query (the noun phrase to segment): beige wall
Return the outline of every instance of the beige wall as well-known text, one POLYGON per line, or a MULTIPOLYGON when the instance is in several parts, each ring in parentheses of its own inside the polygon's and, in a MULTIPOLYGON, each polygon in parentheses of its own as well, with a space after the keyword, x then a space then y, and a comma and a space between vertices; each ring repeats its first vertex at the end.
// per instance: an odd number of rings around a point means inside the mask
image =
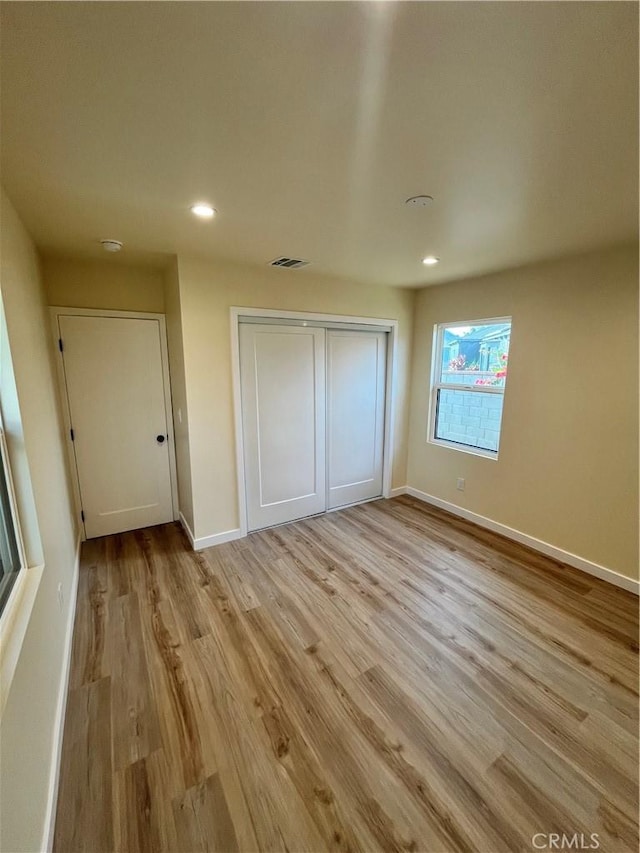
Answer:
POLYGON ((236 467, 230 348, 230 306, 240 306, 399 319, 398 352, 393 460, 393 485, 403 485, 406 481, 406 443, 408 402, 407 398, 413 292, 395 288, 366 287, 335 279, 318 276, 307 270, 298 272, 195 260, 182 257, 178 260, 187 399, 189 406, 189 436, 195 536, 200 538, 238 528, 236 467))
POLYGON ((185 375, 184 350, 182 327, 182 318, 177 259, 175 258, 164 274, 164 299, 166 311, 166 320, 170 373, 177 470, 178 476, 178 494, 180 511, 192 531, 194 526, 189 438, 189 416, 185 375))
POLYGON ((630 577, 638 577, 638 247, 623 249, 551 262, 423 290, 418 294, 415 320, 408 481, 414 487, 630 577), (497 461, 426 443, 433 324, 512 315, 513 323, 499 459, 497 461), (466 478, 466 491, 456 491, 457 477, 466 478))
POLYGON ((49 305, 69 307, 149 312, 164 313, 163 271, 140 266, 128 265, 115 259, 95 260, 71 259, 47 256, 42 261, 43 276, 49 305))
MULTIPOLYGON (((23 429, 24 448, 29 467, 45 567, 7 702, 2 717, 2 735, 0 743, 0 781, 1 785, 0 848, 4 851, 40 851, 45 824, 57 709, 65 662, 63 658, 76 549, 76 534, 73 521, 61 426, 55 389, 52 340, 44 290, 35 249, 9 201, 3 194, 1 212, 0 280, 23 429), (59 582, 62 586, 64 606, 58 607, 57 590, 59 582)), ((28 527, 34 519, 20 519, 28 527)))

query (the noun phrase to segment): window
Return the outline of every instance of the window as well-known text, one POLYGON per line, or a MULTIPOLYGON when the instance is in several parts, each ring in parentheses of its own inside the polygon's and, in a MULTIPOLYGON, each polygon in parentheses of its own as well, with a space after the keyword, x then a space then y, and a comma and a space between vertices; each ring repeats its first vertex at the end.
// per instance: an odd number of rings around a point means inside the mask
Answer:
POLYGON ((504 394, 506 385, 511 327, 511 318, 441 324, 435 330, 433 374, 429 439, 434 442, 496 458, 498 453, 504 394))
POLYGON ((18 573, 22 566, 21 553, 16 530, 16 520, 11 481, 7 461, 7 455, 4 434, 0 423, 0 454, 1 458, 0 471, 0 614, 8 598, 18 573))

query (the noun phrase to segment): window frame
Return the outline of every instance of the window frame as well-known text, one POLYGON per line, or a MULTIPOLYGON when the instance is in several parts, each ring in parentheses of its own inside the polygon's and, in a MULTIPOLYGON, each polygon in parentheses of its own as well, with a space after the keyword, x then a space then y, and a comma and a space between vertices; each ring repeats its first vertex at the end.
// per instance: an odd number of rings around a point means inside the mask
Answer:
POLYGON ((433 334, 428 419, 427 424, 427 443, 447 448, 497 461, 499 455, 500 441, 502 430, 502 420, 500 424, 500 437, 498 441, 498 447, 496 451, 464 444, 436 437, 436 425, 438 402, 438 393, 441 389, 459 391, 469 391, 480 394, 500 394, 504 398, 507 382, 503 387, 467 385, 440 382, 444 329, 454 327, 477 326, 509 323, 512 330, 513 318, 508 316, 487 319, 461 320, 449 321, 435 324, 433 334))
POLYGON ((17 503, 3 421, 0 410, 0 463, 4 477, 14 537, 19 564, 17 569, 11 573, 14 577, 10 584, 0 597, 0 621, 6 612, 18 586, 18 582, 22 574, 27 568, 27 563, 23 539, 17 507, 17 503))
POLYGON ((37 516, 28 466, 19 464, 22 431, 13 364, 9 345, 4 308, 0 293, 0 370, 2 377, 0 392, 7 394, 11 401, 10 405, 11 417, 7 417, 7 427, 10 419, 12 425, 7 432, 4 425, 4 399, 0 400, 0 450, 8 500, 7 524, 11 523, 16 542, 19 558, 19 568, 12 572, 14 576, 6 595, 0 616, 0 719, 4 712, 18 664, 44 570, 37 516), (18 444, 15 458, 11 438, 15 427, 18 444), (29 492, 25 517, 21 519, 22 502, 29 492), (25 533, 29 533, 30 552, 27 552, 22 523, 25 533), (33 515, 31 515, 31 501, 33 501, 33 515))

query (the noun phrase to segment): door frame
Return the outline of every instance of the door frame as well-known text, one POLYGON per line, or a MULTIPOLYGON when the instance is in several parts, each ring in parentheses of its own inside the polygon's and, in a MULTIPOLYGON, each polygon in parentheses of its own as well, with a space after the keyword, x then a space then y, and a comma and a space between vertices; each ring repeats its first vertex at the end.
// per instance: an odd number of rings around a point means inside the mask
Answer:
POLYGON ((373 332, 384 326, 389 333, 386 371, 383 458, 383 482, 382 497, 391 497, 393 436, 394 430, 394 396, 396 380, 398 320, 333 314, 231 306, 230 311, 231 357, 237 480, 237 498, 240 538, 248 535, 242 415, 239 338, 240 317, 262 318, 268 321, 276 320, 310 322, 327 325, 324 327, 347 328, 351 326, 370 327, 373 332))
POLYGON ((87 539, 85 527, 82 517, 82 508, 79 481, 79 476, 74 445, 71 439, 71 419, 63 357, 63 353, 60 347, 61 334, 59 320, 60 316, 83 316, 109 318, 154 320, 159 322, 160 343, 165 409, 167 428, 172 509, 173 521, 179 520, 178 507, 177 474, 172 403, 165 315, 160 313, 126 311, 103 309, 92 309, 58 306, 50 306, 50 312, 56 367, 59 400, 65 431, 65 442, 75 510, 82 541, 87 539))

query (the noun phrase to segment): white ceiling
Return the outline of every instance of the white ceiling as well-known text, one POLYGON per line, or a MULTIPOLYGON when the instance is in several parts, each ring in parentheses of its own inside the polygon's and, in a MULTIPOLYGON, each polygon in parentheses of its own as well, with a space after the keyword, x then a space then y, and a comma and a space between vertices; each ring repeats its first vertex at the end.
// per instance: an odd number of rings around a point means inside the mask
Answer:
POLYGON ((638 187, 638 4, 617 2, 411 3, 378 2, 62 3, 2 3, 2 181, 37 243, 46 250, 84 255, 100 252, 97 240, 111 237, 125 241, 122 259, 155 261, 176 252, 264 263, 282 254, 312 260, 310 269, 374 283, 418 286, 637 238, 638 187), (208 199, 221 211, 212 223, 196 221, 189 211, 190 202, 208 199), (420 192, 436 197, 431 208, 410 210, 403 200, 420 192), (438 267, 424 268, 420 258, 432 252, 443 259, 438 267))

